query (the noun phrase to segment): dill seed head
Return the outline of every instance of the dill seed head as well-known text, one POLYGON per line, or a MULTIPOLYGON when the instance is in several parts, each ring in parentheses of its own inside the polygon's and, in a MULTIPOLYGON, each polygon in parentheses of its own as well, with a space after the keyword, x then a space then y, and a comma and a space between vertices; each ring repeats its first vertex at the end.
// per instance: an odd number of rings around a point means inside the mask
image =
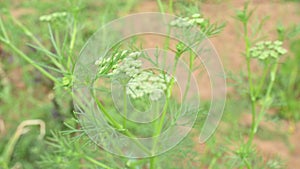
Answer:
POLYGON ((256 58, 261 60, 270 59, 268 58, 278 59, 278 58, 288 52, 287 51, 287 50, 282 47, 283 42, 276 40, 278 41, 264 41, 256 43, 255 46, 250 49, 250 55, 252 58, 256 58))

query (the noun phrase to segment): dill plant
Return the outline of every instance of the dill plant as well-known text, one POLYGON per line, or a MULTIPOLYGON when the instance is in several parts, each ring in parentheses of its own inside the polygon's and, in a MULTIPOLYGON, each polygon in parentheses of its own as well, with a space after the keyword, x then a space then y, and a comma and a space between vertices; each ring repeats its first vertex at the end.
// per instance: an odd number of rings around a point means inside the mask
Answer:
POLYGON ((253 140, 258 130, 260 123, 266 115, 272 104, 274 99, 274 94, 273 90, 277 74, 279 64, 281 57, 287 53, 287 50, 282 47, 283 42, 279 40, 271 41, 261 41, 259 36, 260 31, 263 27, 266 18, 256 25, 259 26, 254 26, 250 30, 250 20, 255 10, 249 10, 249 3, 246 3, 243 10, 238 10, 236 13, 236 19, 242 24, 243 28, 242 27, 243 32, 242 35, 245 46, 245 50, 243 54, 246 60, 247 76, 246 76, 248 85, 247 94, 250 104, 251 118, 252 116, 251 127, 248 136, 248 140, 240 145, 234 152, 238 159, 240 159, 242 163, 238 165, 249 169, 254 168, 259 164, 255 164, 255 149, 253 145, 253 140), (256 73, 251 69, 251 65, 254 64, 253 60, 257 60, 260 65, 262 70, 262 74, 260 75, 256 73))
MULTIPOLYGON (((63 90, 71 96, 75 94, 71 90, 74 81, 73 70, 76 60, 74 51, 79 32, 78 17, 79 10, 75 10, 71 12, 59 12, 48 15, 42 16, 38 20, 48 23, 49 35, 51 44, 54 50, 50 50, 43 44, 39 40, 30 29, 9 14, 7 15, 13 22, 34 44, 29 46, 45 55, 48 60, 45 64, 38 63, 14 44, 8 33, 1 17, 0 20, 0 41, 15 53, 33 66, 45 76, 53 82, 56 90, 63 90), (61 23, 70 25, 66 31, 71 32, 61 39, 59 30, 54 28, 61 23)), ((116 157, 98 148, 86 135, 83 129, 79 128, 78 112, 74 112, 75 118, 69 121, 66 125, 69 129, 58 133, 52 133, 52 137, 48 139, 48 143, 52 151, 45 154, 39 164, 44 167, 51 168, 108 168, 141 168, 145 167, 152 168, 161 168, 165 163, 156 157, 141 159, 135 159, 116 157)), ((141 63, 136 59, 142 54, 137 51, 122 50, 116 53, 116 60, 99 59, 94 63, 99 67, 97 77, 108 76, 117 78, 121 74, 125 74, 131 78, 126 79, 122 79, 124 84, 130 84, 124 86, 125 95, 128 95, 133 98, 140 98, 147 96, 153 101, 160 99, 164 95, 156 89, 163 90, 166 97, 170 97, 175 79, 161 72, 147 71, 142 71, 138 70, 141 63)), ((169 24, 174 27, 190 27, 195 26, 199 28, 207 37, 211 37, 221 32, 225 25, 211 24, 210 21, 199 14, 195 14, 189 17, 182 17, 169 24)), ((93 97, 96 101, 98 107, 103 113, 111 126, 134 140, 135 136, 127 129, 131 127, 126 119, 119 123, 118 119, 111 115, 102 104, 102 100, 98 100, 95 95, 93 97)), ((176 44, 176 57, 174 70, 175 72, 177 62, 182 58, 184 53, 188 53, 189 69, 196 71, 199 65, 194 62, 196 57, 190 49, 182 43, 176 44)), ((150 134, 159 135, 164 128, 165 118, 154 124, 155 130, 150 134)), ((134 142, 145 151, 150 151, 138 142, 134 142)), ((167 104, 174 104, 175 100, 166 99, 167 104)), ((127 97, 123 98, 125 110, 127 102, 127 97)), ((164 107, 163 118, 167 111, 168 106, 164 107)), ((191 79, 191 74, 188 74, 188 85, 191 79)), ((155 152, 157 140, 154 140, 154 150, 155 152)), ((184 94, 184 100, 188 97, 184 94)), ((189 84, 184 93, 188 90, 189 84)), ((189 165, 193 168, 193 163, 189 165)), ((132 127, 137 129, 137 126, 132 127)))

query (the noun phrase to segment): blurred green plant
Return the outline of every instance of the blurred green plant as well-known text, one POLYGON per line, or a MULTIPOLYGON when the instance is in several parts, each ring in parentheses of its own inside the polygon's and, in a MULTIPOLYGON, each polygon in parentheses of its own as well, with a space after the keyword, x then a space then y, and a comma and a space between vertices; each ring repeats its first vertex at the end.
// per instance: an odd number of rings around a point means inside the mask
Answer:
POLYGON ((288 40, 290 43, 290 47, 291 57, 285 60, 281 65, 281 70, 278 74, 278 83, 275 84, 276 91, 278 91, 277 96, 279 102, 276 106, 280 109, 277 114, 280 118, 286 119, 290 122, 290 132, 293 132, 295 129, 294 124, 300 120, 300 115, 298 111, 300 107, 299 103, 300 93, 299 85, 300 81, 299 67, 300 59, 300 48, 299 50, 300 42, 300 37, 299 39, 300 31, 300 25, 293 25, 295 26, 285 28, 281 23, 277 28, 278 37, 282 40, 288 40))

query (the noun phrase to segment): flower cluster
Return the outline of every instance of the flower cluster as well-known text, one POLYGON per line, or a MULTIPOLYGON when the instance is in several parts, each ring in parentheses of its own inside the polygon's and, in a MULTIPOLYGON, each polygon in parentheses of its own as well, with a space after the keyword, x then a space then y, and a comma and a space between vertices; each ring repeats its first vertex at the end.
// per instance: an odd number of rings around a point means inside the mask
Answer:
POLYGON ((151 100, 157 100, 162 97, 163 91, 167 90, 167 85, 170 81, 171 80, 170 76, 161 73, 159 74, 158 75, 151 71, 141 71, 135 78, 131 78, 126 87, 126 91, 128 95, 129 95, 133 98, 138 98, 142 97, 146 95, 149 95, 151 100))
POLYGON ((124 58, 128 52, 129 51, 125 50, 121 52, 117 52, 113 57, 102 57, 97 60, 96 59, 95 65, 99 66, 98 67, 98 74, 102 75, 108 73, 112 70, 115 70, 117 68, 117 64, 115 63, 117 63, 119 59, 124 58))
POLYGON ((53 22, 61 19, 67 16, 67 13, 65 12, 56 12, 48 15, 44 15, 39 18, 40 21, 45 22, 53 22))
POLYGON ((98 73, 102 74, 106 73, 109 77, 118 79, 122 81, 126 86, 126 93, 131 97, 135 99, 140 98, 144 96, 149 96, 151 100, 157 100, 162 97, 163 91, 167 90, 167 85, 171 80, 170 76, 162 73, 155 73, 151 71, 142 70, 142 62, 138 59, 141 55, 141 52, 131 52, 124 50, 125 51, 119 52, 112 57, 108 58, 101 58, 94 63, 99 67, 98 73))
POLYGON ((257 59, 264 60, 270 58, 276 59, 280 57, 282 55, 288 52, 287 51, 287 50, 282 47, 282 44, 284 44, 280 41, 273 41, 275 42, 269 41, 258 42, 254 47, 253 46, 250 50, 250 56, 254 58, 259 58, 257 59))
MULTIPOLYGON (((137 58, 142 54, 139 52, 131 52, 133 53, 129 53, 130 54, 121 61, 118 65, 114 65, 113 68, 112 72, 107 75, 111 76, 115 76, 119 75, 123 76, 125 75, 129 78, 134 78, 140 71, 140 69, 142 65, 142 62, 137 58)), ((128 53, 126 52, 124 54, 124 51, 123 51, 124 55, 128 53)))
POLYGON ((201 26, 207 23, 207 20, 202 17, 201 14, 194 14, 190 17, 179 17, 176 19, 172 21, 171 21, 170 25, 176 27, 184 27, 199 26, 199 25, 201 26))

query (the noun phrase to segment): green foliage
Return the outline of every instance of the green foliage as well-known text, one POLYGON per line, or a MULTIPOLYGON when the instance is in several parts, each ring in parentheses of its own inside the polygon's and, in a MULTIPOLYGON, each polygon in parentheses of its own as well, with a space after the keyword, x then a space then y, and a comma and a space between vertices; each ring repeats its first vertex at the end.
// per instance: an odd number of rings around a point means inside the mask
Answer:
POLYGON ((277 96, 280 102, 276 105, 280 108, 279 114, 278 112, 279 117, 286 119, 293 122, 296 122, 300 120, 300 116, 298 112, 299 108, 300 108, 298 102, 300 95, 300 91, 298 85, 300 81, 299 67, 300 57, 300 51, 299 49, 300 41, 297 35, 300 31, 297 31, 297 29, 293 29, 289 34, 295 35, 289 38, 288 39, 292 38, 292 42, 290 46, 291 56, 291 57, 284 62, 281 67, 281 71, 279 73, 279 78, 278 82, 275 86, 276 90, 278 91, 277 96))
POLYGON ((52 137, 48 138, 47 143, 50 147, 48 152, 44 153, 40 162, 38 162, 41 168, 82 168, 80 167, 89 168, 95 168, 99 167, 107 169, 115 168, 117 164, 112 163, 110 162, 107 166, 105 163, 110 160, 105 159, 101 161, 107 161, 103 163, 97 160, 92 156, 97 154, 103 158, 103 154, 98 153, 96 147, 93 147, 93 144, 86 138, 81 137, 81 140, 75 140, 70 137, 70 135, 63 135, 60 133, 52 133, 52 137), (83 142, 87 141, 87 143, 83 142))

